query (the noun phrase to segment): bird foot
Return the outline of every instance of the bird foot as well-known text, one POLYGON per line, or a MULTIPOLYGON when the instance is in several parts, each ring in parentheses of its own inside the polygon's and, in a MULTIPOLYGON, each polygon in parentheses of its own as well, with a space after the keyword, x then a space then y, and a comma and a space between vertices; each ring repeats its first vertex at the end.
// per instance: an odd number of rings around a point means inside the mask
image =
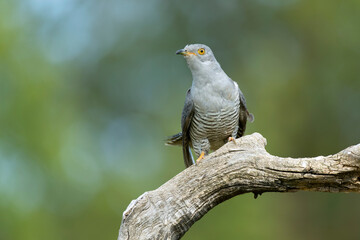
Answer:
POLYGON ((200 155, 196 161, 196 165, 197 164, 204 158, 205 154, 206 153, 202 151, 200 155))
POLYGON ((229 137, 228 140, 228 142, 232 142, 230 141, 234 142, 235 145, 236 143, 235 138, 233 137, 229 137))

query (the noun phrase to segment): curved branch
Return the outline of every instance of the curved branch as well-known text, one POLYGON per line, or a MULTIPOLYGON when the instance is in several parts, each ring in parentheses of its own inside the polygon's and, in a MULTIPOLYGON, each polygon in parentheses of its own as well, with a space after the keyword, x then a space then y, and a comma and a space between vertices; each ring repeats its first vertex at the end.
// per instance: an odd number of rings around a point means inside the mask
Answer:
POLYGON ((348 148, 336 154, 324 157, 320 156, 312 158, 283 158, 271 155, 265 151, 266 140, 260 133, 254 134, 237 139, 236 143, 230 142, 215 152, 209 155, 196 166, 192 166, 186 169, 155 190, 146 192, 136 199, 132 201, 124 212, 118 239, 180 239, 190 227, 216 205, 236 195, 253 192, 255 197, 264 192, 292 192, 301 190, 327 192, 360 192, 360 144, 348 148))

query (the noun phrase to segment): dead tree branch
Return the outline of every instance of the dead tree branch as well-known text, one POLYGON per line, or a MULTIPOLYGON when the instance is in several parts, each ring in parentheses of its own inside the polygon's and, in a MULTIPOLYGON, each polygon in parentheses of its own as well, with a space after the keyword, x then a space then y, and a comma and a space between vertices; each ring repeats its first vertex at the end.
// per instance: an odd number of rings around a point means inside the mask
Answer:
POLYGON ((266 140, 259 132, 236 140, 236 144, 231 142, 208 156, 196 166, 192 166, 186 169, 155 190, 146 192, 136 199, 132 201, 124 212, 118 239, 180 239, 190 227, 210 210, 218 204, 237 195, 252 192, 256 197, 260 194, 266 192, 292 192, 300 190, 326 192, 360 192, 360 144, 348 148, 334 155, 309 158, 284 158, 271 155, 265 151, 266 140))

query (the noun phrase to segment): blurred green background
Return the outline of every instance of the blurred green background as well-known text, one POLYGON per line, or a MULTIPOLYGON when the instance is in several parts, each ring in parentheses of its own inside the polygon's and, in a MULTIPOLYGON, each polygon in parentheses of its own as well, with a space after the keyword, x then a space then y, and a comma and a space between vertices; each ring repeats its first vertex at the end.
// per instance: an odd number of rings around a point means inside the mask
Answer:
MULTIPOLYGON (((0 1, 0 239, 116 239, 123 212, 130 201, 146 191, 154 189, 184 169, 181 148, 164 146, 164 138, 180 131, 180 117, 186 91, 191 84, 191 75, 184 60, 174 52, 189 43, 204 43, 210 46, 224 69, 232 79, 238 82, 247 99, 249 110, 255 114, 255 122, 248 125, 247 133, 260 132, 268 141, 267 150, 274 155, 295 157, 333 154, 360 141, 360 27, 360 0, 339 1, 333 0, 250 0, 238 1, 142 0, 27 0, 0 1)), ((359 239, 360 194, 303 193, 288 194, 266 193, 256 200, 249 194, 236 197, 216 207, 190 229, 183 239, 349 239, 359 239)))

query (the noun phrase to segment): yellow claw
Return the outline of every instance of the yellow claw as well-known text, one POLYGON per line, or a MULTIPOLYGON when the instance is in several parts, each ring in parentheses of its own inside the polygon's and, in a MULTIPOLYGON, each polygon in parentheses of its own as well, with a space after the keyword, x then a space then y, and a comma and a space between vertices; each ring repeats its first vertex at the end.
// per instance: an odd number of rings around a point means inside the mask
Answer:
POLYGON ((204 158, 205 154, 205 153, 203 150, 200 155, 196 161, 196 163, 198 163, 204 158))
POLYGON ((235 138, 233 137, 229 137, 228 140, 228 142, 232 141, 233 142, 236 144, 235 138))

